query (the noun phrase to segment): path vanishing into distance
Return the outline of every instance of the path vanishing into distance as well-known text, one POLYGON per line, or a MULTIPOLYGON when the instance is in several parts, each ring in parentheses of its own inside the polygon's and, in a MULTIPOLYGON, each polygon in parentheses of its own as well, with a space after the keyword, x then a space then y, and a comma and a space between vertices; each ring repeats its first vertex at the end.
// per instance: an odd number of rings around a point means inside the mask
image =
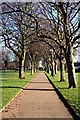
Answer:
POLYGON ((40 72, 36 77, 32 79, 26 87, 5 107, 6 108, 2 110, 2 117, 5 118, 67 118, 66 120, 69 118, 72 118, 71 114, 69 113, 67 109, 61 101, 58 96, 54 90, 53 86, 51 85, 44 72, 40 72))

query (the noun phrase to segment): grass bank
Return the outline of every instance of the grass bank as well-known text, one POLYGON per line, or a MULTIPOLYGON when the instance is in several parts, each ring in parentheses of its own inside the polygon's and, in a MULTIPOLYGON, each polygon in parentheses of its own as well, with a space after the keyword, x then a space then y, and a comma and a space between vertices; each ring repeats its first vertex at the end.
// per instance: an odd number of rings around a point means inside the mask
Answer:
POLYGON ((78 86, 79 87, 75 88, 68 89, 68 84, 69 86, 68 81, 68 76, 66 72, 65 75, 66 81, 64 82, 60 82, 60 72, 59 72, 55 75, 55 79, 53 79, 51 75, 47 73, 46 72, 47 75, 56 87, 63 96, 74 110, 80 118, 80 73, 76 73, 76 77, 78 86))
POLYGON ((31 76, 30 72, 25 72, 25 79, 18 79, 18 72, 12 71, 3 71, 2 74, 2 78, 0 78, 0 81, 2 81, 2 84, 0 84, 0 91, 2 91, 2 105, 0 101, 0 110, 2 108, 11 101, 11 99, 26 85, 27 85, 27 84, 31 79, 37 75, 37 73, 35 73, 32 75, 31 76))

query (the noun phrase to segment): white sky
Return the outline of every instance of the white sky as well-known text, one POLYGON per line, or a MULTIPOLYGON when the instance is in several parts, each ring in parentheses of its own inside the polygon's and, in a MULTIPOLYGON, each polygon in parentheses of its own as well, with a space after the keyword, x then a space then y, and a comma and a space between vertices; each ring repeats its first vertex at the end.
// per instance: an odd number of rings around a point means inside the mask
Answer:
POLYGON ((42 61, 39 61, 39 67, 44 67, 42 65, 42 61))
POLYGON ((80 62, 80 46, 77 51, 75 56, 74 57, 74 62, 80 62))

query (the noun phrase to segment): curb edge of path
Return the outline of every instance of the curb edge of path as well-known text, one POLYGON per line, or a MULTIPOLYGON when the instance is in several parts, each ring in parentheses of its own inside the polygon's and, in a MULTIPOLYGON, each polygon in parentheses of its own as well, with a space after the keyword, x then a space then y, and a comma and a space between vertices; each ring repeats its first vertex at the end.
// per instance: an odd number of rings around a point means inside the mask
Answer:
POLYGON ((60 99, 63 103, 69 112, 72 116, 74 120, 79 120, 80 118, 76 113, 74 110, 66 100, 58 89, 53 83, 47 75, 45 72, 45 74, 51 84, 54 88, 54 89, 59 97, 60 99))
POLYGON ((29 82, 33 80, 35 78, 36 78, 38 74, 38 72, 36 76, 35 74, 35 77, 32 78, 27 84, 27 85, 26 85, 23 87, 22 86, 22 88, 11 100, 11 101, 8 102, 6 106, 5 106, 0 110, 0 114, 12 101, 24 90, 22 89, 25 88, 26 86, 28 86, 29 82))

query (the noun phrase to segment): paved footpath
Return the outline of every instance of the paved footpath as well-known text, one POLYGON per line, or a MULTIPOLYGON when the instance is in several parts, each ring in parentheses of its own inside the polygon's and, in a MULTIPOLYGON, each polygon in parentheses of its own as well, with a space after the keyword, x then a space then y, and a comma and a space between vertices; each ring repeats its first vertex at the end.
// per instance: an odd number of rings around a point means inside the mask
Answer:
POLYGON ((48 80, 45 74, 43 73, 39 73, 35 78, 31 80, 29 84, 13 99, 10 103, 2 112, 2 117, 5 118, 65 118, 69 119, 67 118, 72 118, 72 117, 65 106, 64 105, 61 101, 58 96, 54 90, 54 89, 48 80))

